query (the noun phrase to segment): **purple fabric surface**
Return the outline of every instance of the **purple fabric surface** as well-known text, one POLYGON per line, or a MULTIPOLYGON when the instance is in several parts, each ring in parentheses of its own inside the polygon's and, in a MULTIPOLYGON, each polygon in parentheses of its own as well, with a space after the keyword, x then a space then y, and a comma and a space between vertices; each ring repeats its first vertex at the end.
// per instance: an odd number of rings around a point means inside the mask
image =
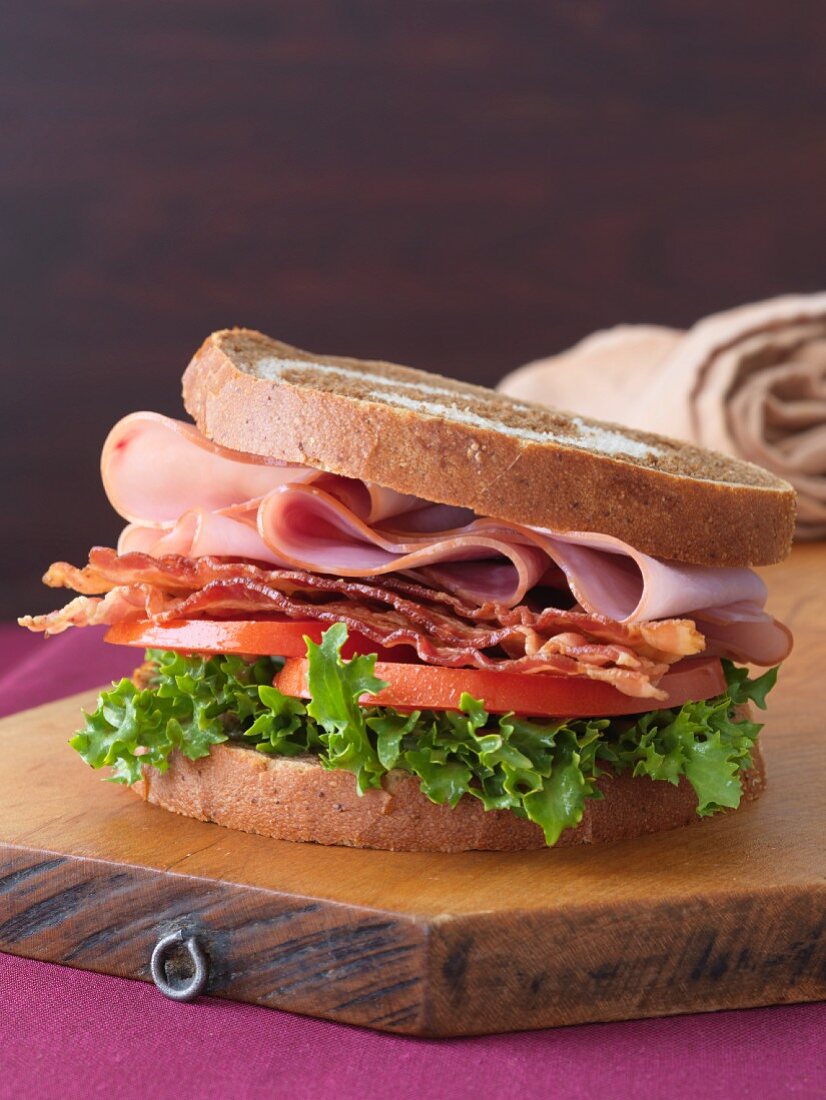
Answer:
MULTIPOLYGON (((803 1005, 679 1017, 458 1040, 417 1040, 375 1033, 262 1008, 207 998, 186 1006, 167 1001, 150 986, 0 954, 0 1097, 49 1097, 188 1098, 304 1097, 483 1098, 491 1097, 628 1098, 818 1098, 826 1095, 826 1005, 803 1005)), ((98 684, 135 666, 137 653, 105 646, 96 631, 75 631, 44 642, 7 625, 0 630, 0 710, 6 713, 98 684)))

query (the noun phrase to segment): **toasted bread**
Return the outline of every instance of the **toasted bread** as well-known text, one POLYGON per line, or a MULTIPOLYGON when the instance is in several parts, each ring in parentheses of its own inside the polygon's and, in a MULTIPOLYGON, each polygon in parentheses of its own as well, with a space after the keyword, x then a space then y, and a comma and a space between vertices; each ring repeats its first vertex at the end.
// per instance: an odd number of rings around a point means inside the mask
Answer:
POLYGON ((217 443, 240 451, 309 465, 334 473, 367 480, 429 500, 472 508, 479 515, 561 531, 594 531, 618 537, 652 556, 701 565, 740 566, 776 563, 789 552, 795 517, 795 493, 789 484, 756 466, 661 437, 519 401, 491 390, 392 364, 307 353, 248 329, 213 332, 195 355, 183 377, 184 403, 202 432, 217 443))

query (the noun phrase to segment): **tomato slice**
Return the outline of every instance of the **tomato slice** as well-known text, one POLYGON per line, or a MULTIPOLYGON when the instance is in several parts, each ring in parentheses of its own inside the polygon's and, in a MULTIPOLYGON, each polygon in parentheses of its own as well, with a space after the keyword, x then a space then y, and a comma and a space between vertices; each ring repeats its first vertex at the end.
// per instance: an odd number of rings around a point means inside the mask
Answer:
MULTIPOLYGON (((306 657, 305 635, 317 644, 330 624, 325 622, 292 620, 181 620, 160 624, 143 620, 135 622, 115 624, 105 635, 105 641, 117 644, 207 654, 232 653, 247 655, 274 655, 286 657, 306 657)), ((341 652, 347 658, 362 653, 377 653, 380 658, 397 662, 415 656, 415 651, 405 646, 386 648, 378 645, 351 630, 341 652)))
MULTIPOLYGON (((528 716, 597 717, 641 713, 649 710, 677 706, 685 702, 706 699, 726 691, 726 682, 719 659, 710 657, 681 661, 664 676, 659 686, 669 694, 664 701, 627 696, 606 682, 557 675, 446 668, 413 663, 405 664, 377 661, 375 674, 391 686, 374 695, 363 695, 360 701, 365 705, 385 705, 408 709, 446 710, 459 708, 461 694, 465 692, 482 701, 490 712, 503 713, 511 711, 528 716)), ((286 695, 308 698, 306 657, 287 660, 274 680, 275 686, 286 695)))

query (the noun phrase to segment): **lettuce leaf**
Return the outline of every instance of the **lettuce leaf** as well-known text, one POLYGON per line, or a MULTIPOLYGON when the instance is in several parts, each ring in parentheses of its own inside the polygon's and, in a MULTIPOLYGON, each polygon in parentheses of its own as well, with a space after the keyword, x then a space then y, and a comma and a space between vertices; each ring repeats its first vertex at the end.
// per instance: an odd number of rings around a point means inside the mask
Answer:
POLYGON ((306 639, 308 658, 308 687, 312 698, 306 710, 310 718, 316 720, 325 733, 320 736, 325 750, 320 755, 321 762, 328 768, 349 770, 355 773, 359 794, 371 787, 379 787, 385 770, 378 756, 377 750, 368 734, 364 711, 357 701, 363 694, 374 694, 388 685, 374 676, 375 656, 356 656, 345 662, 340 658, 340 651, 347 636, 347 629, 344 623, 336 623, 323 634, 320 645, 306 639))
POLYGON ((284 755, 314 754, 326 768, 352 771, 359 793, 381 786, 382 777, 395 767, 417 776, 423 793, 435 803, 455 805, 465 795, 479 799, 486 809, 507 809, 540 825, 550 846, 581 820, 587 799, 603 797, 595 781, 610 770, 677 784, 684 775, 696 792, 701 817, 739 804, 742 793, 740 774, 751 765, 751 749, 761 725, 735 717, 735 708, 749 700, 762 709, 778 672, 775 668, 752 680, 747 671, 723 661, 728 691, 713 699, 629 717, 557 720, 488 714, 482 701, 463 694, 458 711, 401 713, 390 707, 360 706, 359 699, 386 686, 375 675, 375 655, 343 660, 340 650, 347 636, 345 624, 335 624, 325 632, 319 645, 307 640, 310 703, 283 695, 272 683, 281 659, 264 657, 252 663, 236 656, 193 657, 171 652, 147 651, 154 672, 150 684, 140 689, 126 678, 101 694, 98 704, 70 743, 93 768, 112 767, 111 781, 135 783, 145 763, 165 771, 174 749, 193 760, 207 755, 213 745, 232 740, 264 753, 284 755))

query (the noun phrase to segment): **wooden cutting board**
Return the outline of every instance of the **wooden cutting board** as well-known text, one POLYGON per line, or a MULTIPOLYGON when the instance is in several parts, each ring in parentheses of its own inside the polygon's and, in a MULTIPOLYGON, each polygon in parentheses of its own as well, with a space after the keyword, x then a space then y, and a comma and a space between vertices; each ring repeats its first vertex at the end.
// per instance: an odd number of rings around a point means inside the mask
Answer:
POLYGON ((762 798, 736 814, 638 840, 589 848, 524 853, 412 854, 336 849, 274 841, 178 817, 143 803, 127 789, 101 782, 65 744, 88 697, 79 696, 14 716, 0 724, 0 950, 148 981, 150 956, 159 936, 179 929, 197 935, 208 956, 209 993, 385 1030, 438 1037, 820 999, 826 995, 826 556, 823 547, 799 546, 789 562, 770 571, 773 609, 797 632, 797 648, 772 696, 769 722, 763 736, 770 785, 762 798))

